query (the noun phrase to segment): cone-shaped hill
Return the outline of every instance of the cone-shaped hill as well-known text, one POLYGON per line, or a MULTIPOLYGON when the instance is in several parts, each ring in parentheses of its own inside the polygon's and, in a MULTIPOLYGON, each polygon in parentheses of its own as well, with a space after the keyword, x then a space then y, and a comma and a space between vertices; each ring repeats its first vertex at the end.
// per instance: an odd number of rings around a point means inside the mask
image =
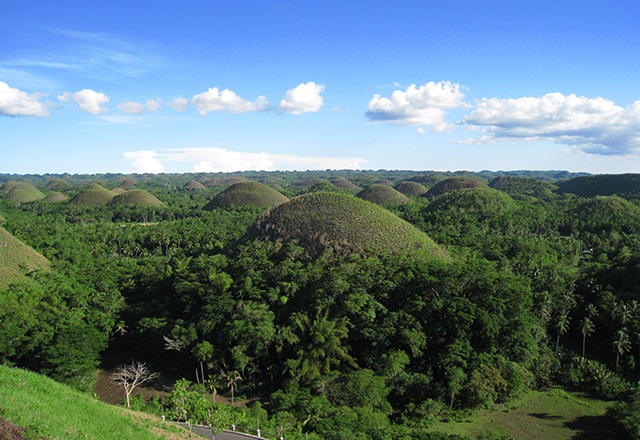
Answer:
POLYGON ((45 187, 46 190, 59 192, 71 190, 73 188, 70 183, 60 178, 54 177, 49 181, 45 187))
POLYGON ((258 239, 266 241, 281 240, 293 242, 305 248, 309 255, 316 256, 331 247, 340 252, 359 253, 365 252, 381 255, 392 254, 403 251, 423 251, 438 259, 449 259, 448 254, 421 231, 380 206, 349 195, 331 192, 317 192, 299 196, 266 212, 247 233, 246 240, 258 239))
POLYGON ((613 230, 624 233, 636 233, 640 232, 640 208, 632 203, 622 198, 615 196, 600 196, 588 200, 576 207, 571 213, 580 223, 580 228, 593 232, 609 231, 613 230))
POLYGON ((419 183, 412 181, 403 181, 396 184, 394 188, 396 190, 408 197, 421 195, 427 192, 427 190, 424 186, 419 183))
POLYGON ((12 200, 18 203, 25 203, 43 199, 45 196, 42 192, 30 183, 26 182, 9 181, 3 186, 1 191, 6 199, 12 200))
POLYGON ((0 226, 0 288, 6 287, 11 283, 18 282, 25 279, 25 275, 34 270, 47 270, 49 266, 49 262, 46 258, 24 243, 16 238, 0 226))
POLYGON ((556 188, 555 186, 550 183, 529 177, 524 177, 501 175, 492 180, 489 184, 490 187, 507 193, 511 195, 527 195, 537 197, 550 197, 556 188))
POLYGON ((291 183, 290 186, 296 188, 310 188, 316 185, 322 184, 328 182, 324 179, 318 178, 308 178, 310 179, 306 179, 299 181, 291 183))
POLYGON ((120 185, 119 184, 119 188, 130 189, 136 186, 136 182, 134 179, 130 178, 124 178, 124 179, 120 185))
POLYGON ((416 182, 422 185, 428 189, 440 182, 446 179, 446 177, 440 174, 430 173, 432 174, 427 174, 423 175, 415 176, 406 180, 416 182))
POLYGON ((383 185, 391 187, 393 186, 393 184, 390 180, 384 179, 381 179, 377 180, 372 184, 377 185, 383 185))
POLYGON ((164 203, 159 200, 150 193, 144 190, 137 189, 133 189, 114 196, 108 203, 109 206, 124 205, 160 206, 164 206, 164 203))
POLYGON ((357 189, 358 187, 354 184, 348 180, 343 177, 339 176, 337 177, 333 177, 329 180, 333 185, 339 188, 344 189, 349 191, 357 189))
POLYGON ((105 205, 116 195, 111 191, 110 191, 96 183, 91 183, 68 202, 71 204, 81 206, 105 205))
POLYGON ((187 182, 183 187, 187 189, 203 189, 207 188, 201 183, 195 180, 190 180, 192 181, 187 182))
POLYGON ((212 210, 217 208, 240 207, 250 206, 257 207, 272 207, 288 201, 288 198, 274 189, 262 183, 253 181, 241 181, 229 187, 212 199, 203 209, 208 210, 212 210))
POLYGON ((430 203, 427 208, 427 212, 449 211, 454 214, 462 212, 466 215, 471 215, 479 219, 492 218, 497 218, 501 216, 515 211, 518 207, 517 203, 508 195, 500 191, 483 186, 482 187, 462 189, 447 193, 439 197, 430 203))
POLYGON ((402 204, 407 204, 410 200, 404 195, 390 186, 382 184, 372 184, 357 194, 356 197, 360 198, 367 201, 378 204, 393 204, 397 205, 402 204))
POLYGON ((43 201, 51 203, 57 203, 66 201, 68 198, 67 196, 59 192, 52 192, 42 199, 43 201))
POLYGON ((617 195, 624 198, 640 198, 640 174, 621 174, 619 175, 607 175, 585 176, 577 177, 570 180, 558 183, 558 193, 572 193, 584 197, 588 197, 617 195))
POLYGON ((450 192, 466 188, 475 188, 487 185, 485 183, 477 179, 470 177, 452 177, 441 181, 432 186, 425 194, 425 196, 430 198, 437 197, 450 192))

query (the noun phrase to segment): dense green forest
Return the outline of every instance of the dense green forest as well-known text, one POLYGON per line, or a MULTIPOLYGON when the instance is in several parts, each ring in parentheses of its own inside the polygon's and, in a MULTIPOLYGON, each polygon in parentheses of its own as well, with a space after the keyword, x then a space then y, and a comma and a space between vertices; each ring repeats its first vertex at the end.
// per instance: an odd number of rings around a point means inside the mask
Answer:
POLYGON ((0 175, 0 223, 7 232, 49 260, 36 270, 10 260, 4 269, 14 271, 0 282, 0 362, 42 373, 83 390, 91 390, 97 368, 105 355, 127 352, 179 381, 166 400, 136 403, 149 411, 174 411, 174 416, 204 423, 230 423, 231 410, 214 402, 216 394, 260 399, 250 414, 289 438, 345 439, 411 439, 460 438, 428 431, 433 423, 461 412, 503 404, 529 390, 555 385, 586 390, 601 398, 620 400, 611 413, 634 439, 640 435, 635 388, 640 376, 640 182, 637 174, 602 177, 557 172, 446 173, 378 170, 169 175, 0 175))

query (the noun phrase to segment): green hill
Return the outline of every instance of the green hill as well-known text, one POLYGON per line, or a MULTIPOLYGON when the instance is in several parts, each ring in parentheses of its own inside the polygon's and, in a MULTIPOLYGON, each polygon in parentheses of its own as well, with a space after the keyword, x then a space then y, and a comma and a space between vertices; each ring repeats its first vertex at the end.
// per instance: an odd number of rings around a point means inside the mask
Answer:
POLYGON ((0 288, 8 286, 11 283, 25 280, 25 275, 35 270, 47 270, 49 266, 49 262, 46 258, 24 243, 16 238, 0 226, 0 288))
POLYGON ((330 179, 330 182, 335 186, 342 189, 349 190, 349 191, 357 189, 357 186, 348 180, 343 177, 339 176, 338 177, 334 177, 330 179))
POLYGON ((512 212, 517 209, 517 204, 510 196, 497 190, 486 187, 478 187, 472 188, 462 189, 447 193, 439 197, 429 204, 427 208, 427 212, 448 211, 454 214, 462 213, 466 216, 470 215, 478 219, 491 218, 495 218, 512 212))
POLYGON ((574 178, 557 184, 559 193, 572 193, 584 197, 606 196, 615 195, 628 199, 640 199, 640 174, 620 174, 618 175, 606 175, 584 176, 574 178))
POLYGON ((57 203, 62 202, 68 200, 67 196, 59 192, 52 192, 43 198, 42 200, 46 202, 53 203, 57 203))
POLYGON ((78 194, 68 202, 71 204, 81 206, 106 205, 114 196, 115 194, 96 183, 91 183, 91 184, 78 193, 78 194))
POLYGON ((527 177, 521 177, 505 175, 501 175, 492 180, 488 185, 492 188, 505 192, 510 195, 526 195, 541 198, 547 198, 552 196, 552 194, 556 187, 550 183, 538 180, 538 179, 527 177))
POLYGON ((412 181, 402 181, 395 185, 394 189, 398 191, 408 197, 421 195, 427 192, 427 190, 424 186, 419 183, 412 181))
POLYGON ((393 184, 390 180, 384 179, 381 179, 377 180, 372 184, 377 185, 383 185, 392 187, 393 185, 393 184))
POLYGON ((406 180, 411 181, 418 183, 422 185, 428 189, 440 182, 446 179, 446 177, 440 174, 429 173, 431 174, 428 174, 411 177, 406 180))
POLYGON ((570 213, 579 220, 580 229, 584 229, 589 231, 598 233, 604 231, 615 231, 621 233, 636 233, 640 232, 640 208, 632 203, 622 198, 615 196, 603 196, 590 199, 581 204, 570 213))
POLYGON ((203 189, 207 188, 201 183, 195 180, 192 180, 188 182, 182 187, 189 189, 203 189))
POLYGON ((164 206, 164 204, 154 196, 145 190, 133 189, 114 196, 107 204, 110 206, 121 205, 133 205, 156 206, 164 206))
MULTIPOLYGON (((39 374, 5 366, 0 366, 0 415, 14 425, 25 428, 25 437, 64 440, 90 439, 95 440, 157 440, 163 438, 167 440, 203 439, 196 435, 153 416, 106 404, 97 400, 90 395, 82 393, 39 374)), ((1 431, 0 438, 4 438, 1 431)))
POLYGON ((288 201, 288 198, 274 189, 262 183, 253 181, 241 181, 229 187, 212 199, 203 209, 208 210, 219 208, 252 206, 257 207, 271 207, 288 201))
POLYGON ((470 177, 452 177, 441 181, 432 186, 425 194, 425 196, 430 198, 437 197, 450 192, 466 188, 474 188, 482 186, 486 186, 486 184, 480 180, 470 177))
POLYGON ((329 192, 317 192, 299 196, 266 212, 247 233, 247 239, 277 240, 292 241, 304 247, 310 255, 318 255, 331 246, 337 250, 352 252, 370 252, 380 254, 390 254, 405 250, 425 250, 436 258, 448 258, 448 254, 423 233, 408 223, 378 205, 344 194, 329 192))
POLYGON ((73 188, 71 184, 68 182, 62 179, 55 177, 53 177, 47 184, 44 188, 50 191, 56 191, 58 192, 67 191, 73 188))
POLYGON ((30 183, 23 182, 10 181, 4 184, 1 191, 4 195, 4 198, 20 203, 25 203, 42 199, 46 196, 42 192, 30 183))
POLYGON ((372 184, 357 194, 356 197, 360 198, 367 201, 378 204, 393 204, 397 205, 409 203, 410 200, 403 194, 390 186, 382 184, 372 184))
POLYGON ((308 178, 310 179, 305 179, 300 181, 294 182, 290 184, 291 187, 300 188, 310 188, 316 185, 325 183, 328 181, 327 180, 319 178, 308 178))

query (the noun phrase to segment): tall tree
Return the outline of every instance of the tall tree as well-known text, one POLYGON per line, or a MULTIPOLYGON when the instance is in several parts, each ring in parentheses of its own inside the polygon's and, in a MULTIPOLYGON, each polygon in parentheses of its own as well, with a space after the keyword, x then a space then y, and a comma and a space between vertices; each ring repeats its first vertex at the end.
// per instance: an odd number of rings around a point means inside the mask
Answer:
POLYGON ((569 323, 571 318, 568 315, 568 311, 563 311, 557 318, 555 324, 555 328, 557 333, 556 348, 555 352, 558 353, 559 347, 559 342, 561 335, 566 334, 569 328, 569 323))
POLYGON ((619 368, 619 361, 620 357, 630 350, 631 346, 631 343, 627 334, 624 330, 618 330, 615 337, 613 342, 613 346, 616 352, 616 368, 619 368))
POLYGON ((582 357, 585 358, 585 353, 586 337, 591 335, 595 330, 595 326, 593 322, 588 317, 584 317, 580 322, 580 331, 583 337, 582 352, 582 357))

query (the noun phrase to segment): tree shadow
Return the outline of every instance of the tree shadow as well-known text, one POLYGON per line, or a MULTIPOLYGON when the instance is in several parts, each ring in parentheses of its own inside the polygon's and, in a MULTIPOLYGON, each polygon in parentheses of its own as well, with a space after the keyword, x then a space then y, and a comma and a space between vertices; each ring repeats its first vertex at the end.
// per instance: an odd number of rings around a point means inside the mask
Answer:
POLYGON ((529 413, 528 415, 539 419, 546 420, 553 420, 561 418, 561 416, 549 414, 550 413, 529 413))
POLYGON ((622 432, 619 425, 611 418, 605 415, 597 416, 584 416, 578 417, 570 421, 564 423, 564 426, 577 432, 571 439, 578 440, 594 440, 617 439, 624 438, 624 432, 622 432))

